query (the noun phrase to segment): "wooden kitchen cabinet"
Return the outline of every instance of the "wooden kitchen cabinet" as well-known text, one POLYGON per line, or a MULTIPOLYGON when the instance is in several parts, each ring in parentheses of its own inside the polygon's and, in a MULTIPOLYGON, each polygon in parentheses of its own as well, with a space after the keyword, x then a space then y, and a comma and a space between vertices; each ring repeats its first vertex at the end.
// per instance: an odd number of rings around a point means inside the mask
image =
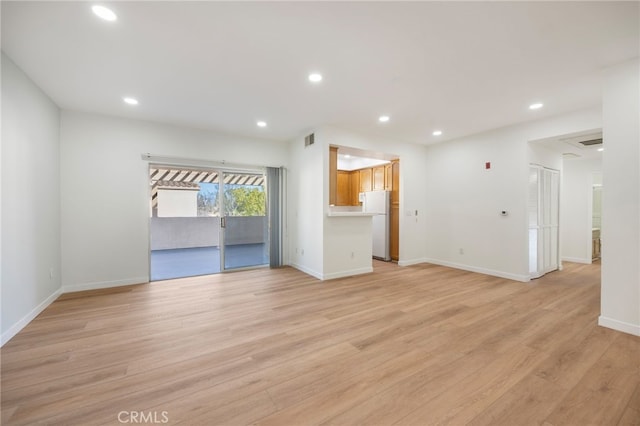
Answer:
POLYGON ((392 176, 391 203, 394 204, 394 203, 399 204, 399 173, 400 175, 399 168, 399 160, 394 160, 391 165, 392 171, 392 176))
POLYGON ((367 192, 372 191, 372 169, 370 168, 366 168, 368 169, 363 169, 359 171, 360 177, 360 192, 367 192))
POLYGON ((351 205, 352 198, 351 195, 351 174, 347 171, 337 170, 337 188, 336 201, 335 205, 340 206, 346 206, 351 205))
POLYGON ((391 177, 392 185, 390 205, 390 231, 389 235, 390 241, 390 256, 392 260, 397 261, 399 260, 399 219, 400 215, 399 182, 399 169, 400 165, 398 160, 394 160, 391 165, 391 177))
POLYGON ((372 187, 373 191, 383 191, 385 186, 385 166, 379 166, 372 169, 372 187))
POLYGON ((392 174, 392 164, 388 164, 384 166, 384 180, 385 178, 384 189, 386 191, 392 191, 393 187, 392 174))
POLYGON ((360 171, 351 171, 350 174, 351 192, 351 196, 350 205, 355 206, 359 206, 360 204, 359 198, 360 188, 360 171))

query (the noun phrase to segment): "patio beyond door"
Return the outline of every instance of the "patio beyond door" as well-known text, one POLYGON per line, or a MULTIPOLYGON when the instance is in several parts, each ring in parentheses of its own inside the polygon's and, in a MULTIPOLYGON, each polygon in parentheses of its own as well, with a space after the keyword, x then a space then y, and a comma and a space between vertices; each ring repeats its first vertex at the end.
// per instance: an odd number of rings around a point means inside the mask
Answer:
POLYGON ((266 200, 265 174, 257 172, 210 170, 160 165, 150 165, 151 205, 150 232, 150 276, 152 281, 218 273, 226 270, 259 266, 269 264, 268 223, 266 200))

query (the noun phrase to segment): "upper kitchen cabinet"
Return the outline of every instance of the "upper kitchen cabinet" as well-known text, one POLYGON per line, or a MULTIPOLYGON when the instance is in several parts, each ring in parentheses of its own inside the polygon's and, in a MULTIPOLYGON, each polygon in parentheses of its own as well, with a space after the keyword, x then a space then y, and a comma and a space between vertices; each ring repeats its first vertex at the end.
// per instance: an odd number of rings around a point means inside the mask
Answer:
POLYGON ((377 166, 372 169, 372 187, 373 191, 381 191, 385 190, 385 166, 377 166))
POLYGON ((373 188, 372 183, 372 169, 370 168, 365 168, 367 169, 362 169, 359 171, 360 185, 360 192, 367 192, 372 191, 373 188))

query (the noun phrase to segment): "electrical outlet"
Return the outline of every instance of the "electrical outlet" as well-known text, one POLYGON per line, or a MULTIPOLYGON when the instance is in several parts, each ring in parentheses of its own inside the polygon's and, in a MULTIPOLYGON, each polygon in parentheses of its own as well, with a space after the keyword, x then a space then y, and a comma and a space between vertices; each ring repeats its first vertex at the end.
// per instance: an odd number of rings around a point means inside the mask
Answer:
POLYGON ((355 257, 355 252, 351 252, 351 259, 354 259, 355 257))
POLYGON ((50 279, 53 279, 54 275, 54 270, 55 269, 51 268, 50 267, 49 274, 50 279))
POLYGON ((459 254, 462 255, 464 255, 464 249, 462 248, 459 249, 459 254))

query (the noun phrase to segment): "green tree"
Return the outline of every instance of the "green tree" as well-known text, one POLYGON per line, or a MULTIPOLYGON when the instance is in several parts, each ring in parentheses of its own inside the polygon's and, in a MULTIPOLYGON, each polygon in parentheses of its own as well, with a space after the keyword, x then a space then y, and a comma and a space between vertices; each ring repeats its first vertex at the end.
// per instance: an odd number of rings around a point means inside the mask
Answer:
POLYGON ((227 215, 238 216, 266 216, 266 203, 265 192, 260 188, 248 186, 239 186, 237 187, 225 188, 224 201, 225 211, 227 215))
POLYGON ((198 216, 213 216, 217 215, 219 210, 218 205, 218 193, 210 191, 203 191, 201 190, 198 194, 197 198, 198 208, 198 216))

